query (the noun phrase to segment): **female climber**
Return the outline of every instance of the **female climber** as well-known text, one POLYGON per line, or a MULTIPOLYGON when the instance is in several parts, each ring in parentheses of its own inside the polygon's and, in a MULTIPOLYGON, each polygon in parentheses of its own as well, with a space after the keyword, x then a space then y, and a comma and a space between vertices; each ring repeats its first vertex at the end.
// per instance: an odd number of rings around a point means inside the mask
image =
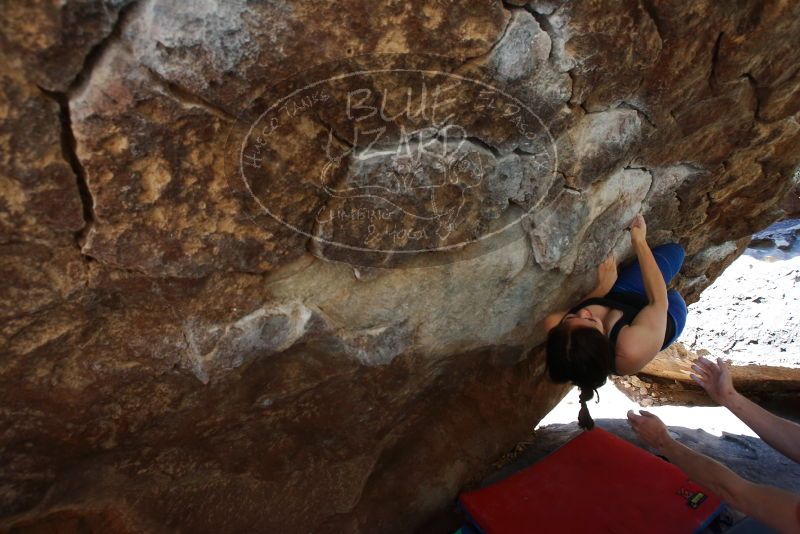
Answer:
POLYGON ((610 374, 627 375, 636 373, 680 335, 686 323, 687 307, 679 293, 673 289, 667 290, 667 286, 681 268, 685 255, 683 248, 677 243, 661 245, 651 250, 646 242, 646 225, 642 215, 637 215, 629 226, 632 245, 638 260, 622 270, 618 278, 613 256, 609 255, 599 267, 597 287, 582 301, 568 311, 550 314, 544 321, 544 327, 548 334, 546 347, 548 372, 552 380, 559 383, 570 381, 580 388, 580 404, 579 423, 582 428, 591 429, 594 425, 586 404, 610 374))

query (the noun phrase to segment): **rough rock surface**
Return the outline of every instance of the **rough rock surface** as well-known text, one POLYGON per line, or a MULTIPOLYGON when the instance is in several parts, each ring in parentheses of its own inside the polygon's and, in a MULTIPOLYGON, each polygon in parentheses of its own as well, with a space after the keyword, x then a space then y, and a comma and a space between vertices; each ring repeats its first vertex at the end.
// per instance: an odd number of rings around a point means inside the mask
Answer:
POLYGON ((552 407, 566 390, 545 380, 537 323, 548 313, 577 299, 594 284, 594 268, 609 251, 630 258, 625 225, 638 210, 645 212, 651 245, 677 239, 689 253, 678 286, 692 302, 746 246, 750 235, 782 216, 778 207, 794 185, 800 142, 799 4, 773 2, 529 2, 277 2, 144 0, 33 2, 0 1, 0 277, 0 423, 0 528, 137 531, 411 532, 446 505, 552 407), (420 77, 432 88, 456 79, 453 99, 440 102, 446 121, 395 110, 424 104, 420 77), (250 136, 249 128, 263 118, 271 128, 275 103, 283 102, 276 136, 250 136), (343 106, 352 95, 384 95, 385 114, 364 113, 380 99, 343 106), (382 140, 355 137, 382 127, 382 140), (335 76, 365 71, 359 78, 335 76))

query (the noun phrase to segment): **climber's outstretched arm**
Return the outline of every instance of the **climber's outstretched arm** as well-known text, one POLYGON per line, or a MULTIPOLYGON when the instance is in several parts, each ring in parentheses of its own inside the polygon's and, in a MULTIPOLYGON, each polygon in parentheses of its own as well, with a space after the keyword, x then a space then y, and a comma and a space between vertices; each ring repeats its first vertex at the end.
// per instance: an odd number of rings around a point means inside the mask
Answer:
POLYGON ((642 216, 638 215, 631 224, 631 241, 641 269, 642 277, 649 304, 640 311, 629 326, 623 328, 618 335, 617 348, 617 369, 620 374, 632 374, 637 372, 650 362, 660 350, 663 343, 667 324, 667 311, 669 306, 665 281, 651 250, 646 241, 646 226, 642 216))
POLYGON ((668 304, 667 295, 667 289, 664 277, 646 240, 646 225, 643 216, 638 214, 631 224, 630 229, 631 243, 636 254, 641 271, 644 287, 648 300, 652 304, 663 304, 665 308, 668 304))

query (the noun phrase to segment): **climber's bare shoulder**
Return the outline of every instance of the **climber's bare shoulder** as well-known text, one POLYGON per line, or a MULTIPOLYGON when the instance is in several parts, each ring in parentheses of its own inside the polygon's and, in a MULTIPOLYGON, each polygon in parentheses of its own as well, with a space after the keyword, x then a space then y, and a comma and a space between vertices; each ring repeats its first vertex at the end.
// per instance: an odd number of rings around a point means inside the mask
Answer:
POLYGON ((560 312, 551 313, 543 320, 542 325, 545 333, 549 332, 551 329, 559 324, 561 320, 567 312, 565 311, 558 311, 560 312))

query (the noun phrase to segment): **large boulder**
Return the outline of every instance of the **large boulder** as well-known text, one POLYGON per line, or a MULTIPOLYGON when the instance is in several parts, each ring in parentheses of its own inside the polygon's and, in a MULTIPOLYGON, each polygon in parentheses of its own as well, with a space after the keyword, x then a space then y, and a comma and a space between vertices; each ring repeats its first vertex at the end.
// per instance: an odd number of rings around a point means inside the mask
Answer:
POLYGON ((151 532, 172 531, 411 532, 449 504, 467 482, 484 476, 493 461, 528 432, 566 392, 545 379, 539 323, 547 314, 574 301, 594 286, 596 265, 612 250, 620 260, 632 258, 625 227, 636 212, 645 213, 651 245, 679 240, 689 255, 678 285, 692 302, 744 248, 751 234, 781 217, 780 203, 795 185, 800 148, 799 4, 770 2, 493 2, 278 2, 145 0, 1 1, 0 78, 0 270, 2 274, 0 369, 0 528, 151 532))

